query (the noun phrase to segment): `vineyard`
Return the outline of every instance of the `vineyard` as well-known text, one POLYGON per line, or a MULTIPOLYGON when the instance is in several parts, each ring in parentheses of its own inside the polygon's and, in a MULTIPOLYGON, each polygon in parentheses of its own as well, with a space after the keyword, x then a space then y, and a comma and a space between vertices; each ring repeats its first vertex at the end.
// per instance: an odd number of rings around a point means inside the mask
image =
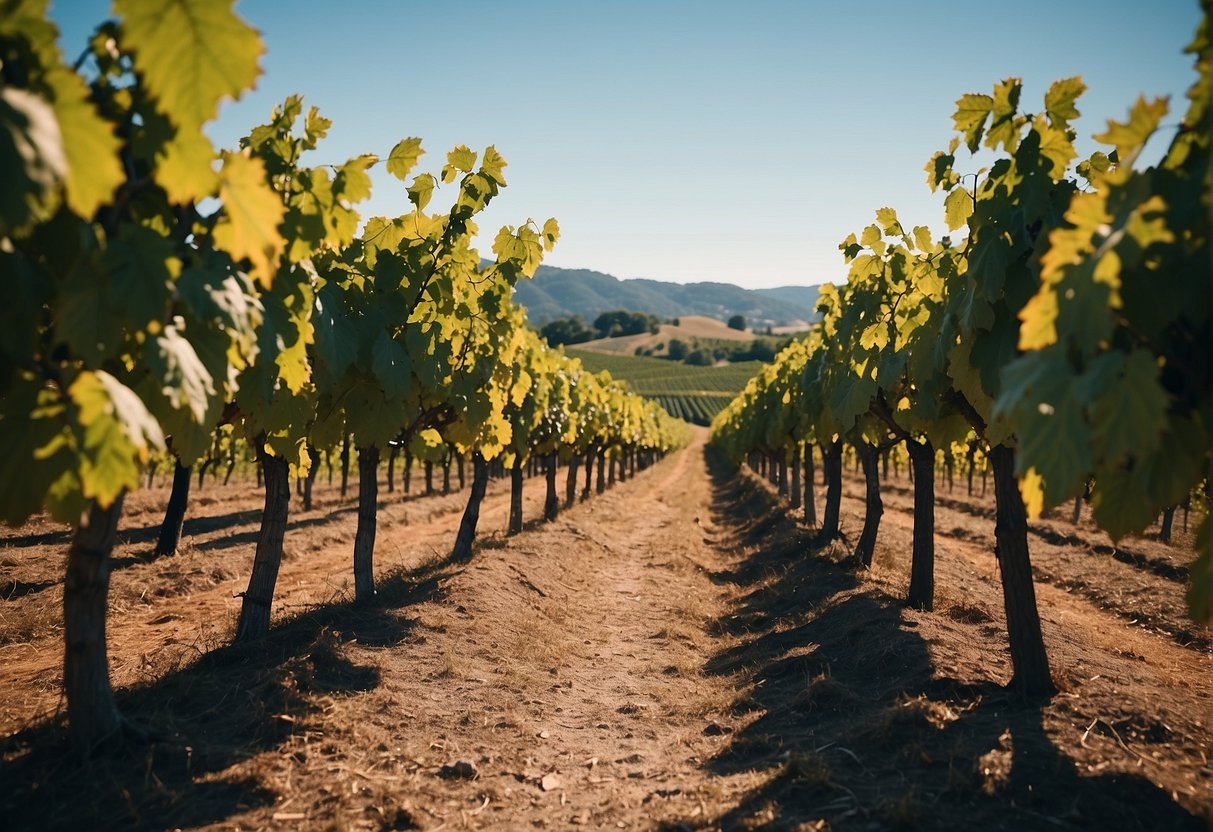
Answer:
POLYGON ((43 2, 20 0, 0 14, 0 268, 9 294, 0 321, 0 814, 9 829, 999 829, 1200 829, 1213 820, 1213 566, 1210 551, 1213 330, 1209 246, 1208 16, 1188 49, 1196 68, 1185 106, 1142 97, 1093 138, 1106 149, 1078 156, 1080 78, 1056 81, 1031 111, 1016 77, 957 100, 950 140, 926 164, 927 186, 941 196, 946 234, 904 225, 891 207, 839 245, 848 280, 820 291, 821 322, 768 362, 698 367, 657 359, 552 348, 529 326, 513 292, 561 241, 556 219, 504 225, 479 249, 486 208, 507 199, 503 154, 458 144, 431 167, 413 135, 341 160, 327 155, 334 123, 292 95, 227 148, 209 137, 220 107, 257 84, 266 43, 225 1, 122 0, 71 61, 43 2), (376 217, 366 207, 387 181, 405 213, 376 217))
POLYGON ((761 362, 742 362, 710 367, 688 365, 672 361, 641 356, 615 355, 573 348, 568 353, 577 357, 586 368, 596 372, 605 371, 615 378, 625 382, 639 395, 655 401, 667 412, 690 423, 706 426, 743 387, 761 366, 761 362))

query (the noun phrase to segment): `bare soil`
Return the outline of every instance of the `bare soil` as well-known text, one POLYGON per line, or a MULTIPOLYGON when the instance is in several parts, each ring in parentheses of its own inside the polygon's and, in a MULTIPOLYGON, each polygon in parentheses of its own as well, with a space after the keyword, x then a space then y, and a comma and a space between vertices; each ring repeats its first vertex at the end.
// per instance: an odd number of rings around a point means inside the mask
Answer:
MULTIPOLYGON (((992 498, 939 488, 936 611, 921 613, 903 607, 912 530, 910 483, 896 478, 884 487, 886 511, 872 570, 851 568, 845 541, 812 552, 811 535, 765 481, 728 471, 705 451, 701 438, 693 446, 546 523, 506 539, 507 481, 491 483, 475 558, 466 565, 446 561, 467 492, 425 497, 381 493, 377 601, 354 605, 349 577, 356 509, 321 480, 313 512, 293 511, 270 636, 256 645, 228 647, 260 523, 259 496, 251 483, 207 487, 192 496, 184 550, 172 558, 150 558, 168 489, 159 486, 130 497, 114 559, 109 641, 120 707, 140 733, 84 763, 67 753, 59 691, 61 578, 67 532, 42 519, 0 536, 0 828, 77 829, 841 829, 1204 829, 1213 793, 1210 751, 1213 687, 1210 634, 1185 619, 1182 597, 1192 546, 1182 532, 1170 547, 1148 537, 1113 545, 1087 524, 1059 516, 1033 524, 1031 544, 1044 632, 1060 693, 1044 706, 1023 703, 1002 689, 1011 672, 993 545, 992 498)), ((848 473, 842 528, 853 541, 862 525, 861 483, 848 473)), ((540 517, 544 486, 540 477, 526 483, 525 516, 540 517)))

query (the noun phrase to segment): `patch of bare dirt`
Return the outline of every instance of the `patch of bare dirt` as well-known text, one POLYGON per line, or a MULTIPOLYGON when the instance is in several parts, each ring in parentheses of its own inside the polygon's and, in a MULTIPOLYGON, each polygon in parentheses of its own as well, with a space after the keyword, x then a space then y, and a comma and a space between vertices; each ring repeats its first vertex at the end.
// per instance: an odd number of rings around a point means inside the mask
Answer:
MULTIPOLYGON (((204 491, 187 549, 167 563, 147 560, 166 489, 135 495, 115 573, 110 635, 121 708, 149 735, 83 765, 67 755, 59 716, 57 609, 63 540, 53 527, 24 527, 0 542, 1 577, 22 590, 0 596, 3 715, 0 815, 18 828, 592 829, 1200 829, 1213 785, 1208 760, 1213 677, 1202 634, 1179 638, 1182 584, 1141 563, 1127 563, 1073 543, 1032 540, 1046 641, 1062 692, 1044 707, 1024 705, 1001 689, 1011 672, 988 519, 979 500, 939 508, 936 613, 903 608, 912 527, 906 483, 890 483, 874 569, 855 572, 843 544, 811 553, 811 536, 766 484, 713 463, 701 440, 692 447, 517 537, 505 538, 506 482, 493 482, 482 519, 483 536, 470 565, 445 562, 465 495, 384 500, 377 551, 380 594, 372 604, 351 603, 348 576, 355 519, 351 504, 322 489, 316 511, 292 518, 272 634, 260 644, 225 648, 251 559, 259 509, 248 487, 204 491), (1152 620, 1126 617, 1134 586, 1152 620), (1116 603, 1061 586, 1083 579, 1116 603)), ((843 526, 853 540, 863 520, 853 481, 844 500, 843 526)), ((526 517, 540 515, 542 478, 527 481, 526 517)), ((1124 544, 1148 564, 1165 557, 1152 540, 1124 544)))

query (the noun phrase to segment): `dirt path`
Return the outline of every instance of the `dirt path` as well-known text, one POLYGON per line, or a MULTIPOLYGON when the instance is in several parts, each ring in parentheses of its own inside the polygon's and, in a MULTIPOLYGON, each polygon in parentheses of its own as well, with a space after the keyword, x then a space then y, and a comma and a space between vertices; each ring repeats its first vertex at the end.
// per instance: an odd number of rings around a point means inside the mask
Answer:
MULTIPOLYGON (((1140 627, 1082 593, 1039 585, 1045 632, 1063 692, 1044 708, 1020 704, 998 686, 1010 677, 998 586, 980 512, 942 508, 937 612, 919 613, 902 608, 911 532, 904 494, 892 489, 873 571, 858 573, 837 563, 844 546, 808 556, 810 535, 763 482, 722 469, 705 454, 702 435, 692 447, 515 538, 501 536, 508 504, 505 482, 493 483, 482 520, 484 536, 470 565, 445 563, 465 495, 390 502, 381 510, 379 600, 367 606, 346 601, 353 512, 329 496, 291 531, 277 598, 289 615, 262 644, 221 648, 251 556, 256 514, 246 499, 216 493, 207 511, 230 519, 199 530, 174 570, 138 561, 139 533, 118 556, 135 558, 116 573, 111 633, 121 708, 157 738, 82 768, 65 763, 60 730, 42 719, 4 740, 0 815, 17 824, 52 828, 551 829, 1198 829, 1213 786, 1207 755, 1213 684, 1209 656, 1158 628, 1140 627)), ((49 575, 17 557, 24 585, 47 584, 8 602, 0 634, 31 630, 1 682, 7 726, 52 710, 59 650, 53 629, 29 614, 57 602, 49 575)), ((1042 558, 1062 578, 1090 577, 1060 550, 1042 558)), ((843 513, 844 529, 858 531, 862 507, 851 482, 843 513)), ((540 479, 527 481, 526 517, 538 516, 544 491, 540 479)), ((133 524, 155 522, 154 499, 131 513, 133 524)))

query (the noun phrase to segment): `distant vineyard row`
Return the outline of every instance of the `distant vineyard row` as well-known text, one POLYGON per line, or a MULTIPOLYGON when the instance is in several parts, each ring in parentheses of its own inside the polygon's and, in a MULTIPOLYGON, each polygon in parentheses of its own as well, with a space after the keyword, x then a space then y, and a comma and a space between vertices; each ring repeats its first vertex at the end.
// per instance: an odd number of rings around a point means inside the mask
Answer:
POLYGON ((640 395, 655 400, 670 414, 693 424, 706 425, 742 390, 746 383, 763 366, 761 362, 742 362, 714 367, 698 367, 670 361, 636 356, 606 354, 579 350, 569 350, 570 355, 580 358, 583 365, 592 372, 608 371, 613 378, 625 381, 640 395))

